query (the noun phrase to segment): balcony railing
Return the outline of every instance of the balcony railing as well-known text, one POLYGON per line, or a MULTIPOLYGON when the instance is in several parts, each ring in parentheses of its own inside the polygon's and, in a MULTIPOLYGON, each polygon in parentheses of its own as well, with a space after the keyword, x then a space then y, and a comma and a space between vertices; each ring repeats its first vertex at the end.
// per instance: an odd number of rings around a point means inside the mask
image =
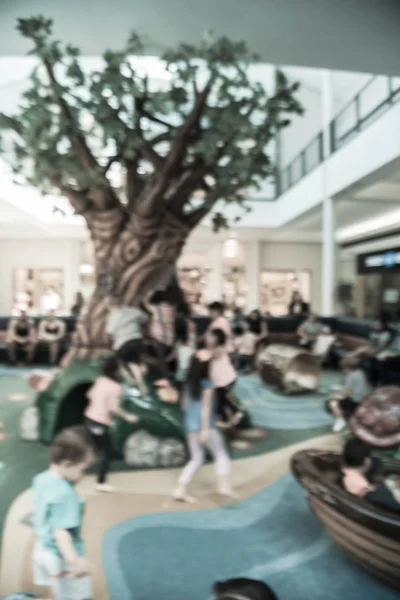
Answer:
MULTIPOLYGON (((334 153, 383 114, 396 102, 400 100, 400 77, 375 76, 371 78, 367 83, 358 93, 340 112, 330 123, 330 156, 334 153)), ((282 194, 298 183, 302 179, 324 161, 324 134, 321 130, 314 139, 284 168, 280 172, 279 192, 282 194)))

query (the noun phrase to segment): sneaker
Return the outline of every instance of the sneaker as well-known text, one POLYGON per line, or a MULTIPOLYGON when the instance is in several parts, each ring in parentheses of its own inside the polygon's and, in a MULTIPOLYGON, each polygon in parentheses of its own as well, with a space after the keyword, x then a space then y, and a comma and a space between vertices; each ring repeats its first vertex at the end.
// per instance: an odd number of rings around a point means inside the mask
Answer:
POLYGON ((342 418, 338 418, 334 424, 333 429, 332 427, 333 432, 340 432, 344 429, 345 429, 347 425, 346 421, 342 418))
POLYGON ((96 489, 98 492, 107 493, 111 493, 115 492, 115 487, 105 483, 103 484, 98 484, 96 485, 96 489))

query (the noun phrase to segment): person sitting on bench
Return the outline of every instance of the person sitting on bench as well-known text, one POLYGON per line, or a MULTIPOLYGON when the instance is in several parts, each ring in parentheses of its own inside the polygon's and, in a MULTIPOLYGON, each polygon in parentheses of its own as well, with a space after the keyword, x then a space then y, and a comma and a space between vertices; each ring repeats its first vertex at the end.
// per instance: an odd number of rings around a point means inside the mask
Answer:
POLYGON ((32 362, 35 353, 37 340, 35 327, 32 321, 24 311, 22 311, 19 317, 11 319, 8 326, 6 338, 8 356, 12 364, 16 364, 18 360, 22 357, 23 362, 30 363, 32 362))
POLYGON ((59 319, 56 315, 54 311, 50 311, 49 314, 40 321, 38 332, 38 342, 47 348, 49 353, 50 364, 56 365, 59 354, 62 340, 65 338, 66 332, 66 326, 63 320, 59 319))
POLYGON ((361 367, 361 361, 360 357, 348 355, 343 358, 340 365, 345 374, 345 384, 344 389, 336 393, 328 402, 328 407, 336 419, 333 429, 334 433, 343 430, 346 426, 348 421, 360 404, 371 392, 371 387, 365 372, 361 367))
POLYGON ((296 334, 299 336, 299 346, 303 348, 308 350, 312 350, 318 338, 323 332, 323 328, 322 324, 318 320, 316 314, 311 313, 307 319, 301 324, 296 334))

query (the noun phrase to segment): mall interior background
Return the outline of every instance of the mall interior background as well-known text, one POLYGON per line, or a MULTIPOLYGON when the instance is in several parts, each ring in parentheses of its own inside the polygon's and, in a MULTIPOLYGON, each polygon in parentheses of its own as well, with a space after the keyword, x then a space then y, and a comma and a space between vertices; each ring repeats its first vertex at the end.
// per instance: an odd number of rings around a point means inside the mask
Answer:
MULTIPOLYGON (((276 181, 267 183, 248 202, 251 209, 229 230, 214 235, 207 219, 194 233, 186 245, 179 263, 179 273, 183 287, 187 290, 195 312, 203 313, 206 303, 222 297, 230 308, 234 302, 247 310, 258 308, 275 316, 285 315, 292 291, 298 288, 316 312, 322 314, 337 313, 371 317, 384 306, 393 315, 397 314, 396 280, 396 265, 391 267, 392 278, 380 278, 379 273, 358 274, 358 256, 392 249, 400 246, 400 237, 397 233, 398 213, 397 204, 400 198, 400 139, 392 134, 400 121, 400 77, 288 66, 282 67, 289 78, 300 83, 299 96, 306 113, 282 133, 273 150, 280 167, 276 181), (377 282, 388 290, 386 296, 375 292, 377 282), (333 214, 326 211, 327 199, 332 202, 333 214)), ((3 283, 0 290, 0 313, 8 315, 13 307, 28 302, 33 312, 40 312, 42 292, 49 287, 55 288, 60 298, 58 312, 68 313, 78 290, 88 299, 94 284, 93 260, 87 232, 80 218, 73 215, 66 201, 59 197, 43 197, 12 177, 5 153, 0 164, 2 187, 0 199, 0 274, 3 283)), ((16 105, 31 65, 26 57, 4 56, 0 58, 0 110, 9 110, 16 105)), ((273 65, 261 65, 257 72, 267 86, 271 84, 274 71, 273 65)), ((233 222, 237 214, 230 208, 233 222)))

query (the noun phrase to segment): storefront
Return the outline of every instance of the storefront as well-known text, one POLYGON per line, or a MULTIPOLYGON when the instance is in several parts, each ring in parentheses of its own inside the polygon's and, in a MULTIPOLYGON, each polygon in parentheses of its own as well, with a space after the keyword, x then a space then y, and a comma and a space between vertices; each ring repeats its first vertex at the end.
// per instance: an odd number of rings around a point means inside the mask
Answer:
POLYGON ((374 317, 385 312, 392 320, 398 320, 400 316, 400 247, 363 254, 357 256, 357 279, 356 300, 359 317, 374 317))

